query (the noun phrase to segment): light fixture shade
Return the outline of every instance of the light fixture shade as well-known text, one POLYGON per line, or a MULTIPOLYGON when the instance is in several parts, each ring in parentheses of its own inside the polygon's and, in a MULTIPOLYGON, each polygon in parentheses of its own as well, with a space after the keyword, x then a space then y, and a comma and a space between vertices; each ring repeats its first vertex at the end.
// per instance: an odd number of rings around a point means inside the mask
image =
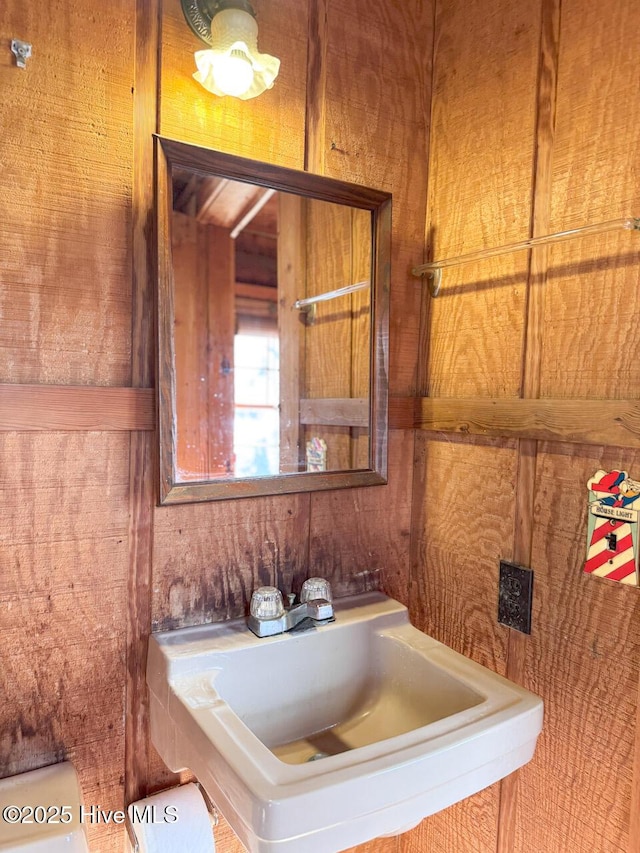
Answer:
POLYGON ((256 97, 272 86, 280 68, 280 60, 267 54, 260 54, 257 49, 257 40, 258 28, 254 17, 243 9, 227 8, 215 15, 211 22, 211 48, 195 52, 195 59, 198 70, 193 76, 205 89, 219 96, 231 95, 244 100, 256 97))

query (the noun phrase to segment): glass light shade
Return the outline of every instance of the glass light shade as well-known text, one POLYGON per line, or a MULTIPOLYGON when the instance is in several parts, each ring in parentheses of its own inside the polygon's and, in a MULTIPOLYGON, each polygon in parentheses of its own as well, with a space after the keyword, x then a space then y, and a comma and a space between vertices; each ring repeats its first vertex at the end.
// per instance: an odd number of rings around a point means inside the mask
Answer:
POLYGON ((253 83, 254 75, 253 67, 249 59, 243 51, 235 50, 229 54, 219 57, 212 67, 213 76, 216 87, 226 95, 240 97, 248 91, 253 83))
POLYGON ((205 89, 219 96, 230 95, 245 100, 258 96, 268 88, 272 87, 280 66, 280 60, 269 55, 257 53, 258 26, 252 15, 241 9, 230 8, 217 13, 211 23, 211 49, 195 52, 195 59, 198 70, 193 76, 205 89))

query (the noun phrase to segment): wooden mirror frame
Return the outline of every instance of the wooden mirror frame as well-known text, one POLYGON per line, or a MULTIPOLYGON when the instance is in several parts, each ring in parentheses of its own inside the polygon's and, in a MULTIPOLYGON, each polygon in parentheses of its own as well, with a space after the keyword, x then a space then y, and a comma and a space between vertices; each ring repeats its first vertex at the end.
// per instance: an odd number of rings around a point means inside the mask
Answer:
POLYGON ((158 319, 157 352, 159 448, 160 466, 160 504, 174 504, 365 486, 387 483, 388 379, 389 297, 390 281, 391 194, 308 173, 258 162, 156 136, 158 277, 157 312, 158 319), (177 482, 175 477, 176 439, 174 325, 174 289, 171 242, 173 168, 185 169, 293 193, 303 196, 372 211, 372 263, 371 316, 369 468, 358 470, 285 473, 271 476, 186 482, 177 482))

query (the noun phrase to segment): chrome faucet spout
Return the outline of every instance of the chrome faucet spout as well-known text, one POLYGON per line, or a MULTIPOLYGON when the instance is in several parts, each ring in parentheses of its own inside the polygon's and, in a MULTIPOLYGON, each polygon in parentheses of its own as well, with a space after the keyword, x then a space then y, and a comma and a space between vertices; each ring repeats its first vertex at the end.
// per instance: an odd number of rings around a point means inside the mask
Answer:
POLYGON ((316 621, 324 621, 333 618, 333 607, 331 603, 325 599, 316 599, 309 601, 300 603, 291 607, 285 614, 287 626, 285 630, 289 630, 294 627, 306 618, 310 618, 316 621))

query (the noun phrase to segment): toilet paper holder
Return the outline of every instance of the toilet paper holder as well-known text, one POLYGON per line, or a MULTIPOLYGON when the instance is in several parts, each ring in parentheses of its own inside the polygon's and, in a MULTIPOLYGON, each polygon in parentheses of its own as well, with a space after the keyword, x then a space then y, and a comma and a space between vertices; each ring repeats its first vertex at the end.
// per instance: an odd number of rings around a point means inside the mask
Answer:
MULTIPOLYGON (((195 784, 202 796, 210 816, 212 828, 215 828, 219 822, 219 815, 218 810, 201 784, 196 780, 192 783, 195 784)), ((140 847, 127 808, 125 811, 125 826, 128 835, 132 853, 140 853, 140 847)), ((174 785, 169 788, 163 789, 153 793, 164 793, 171 790, 174 785)))

